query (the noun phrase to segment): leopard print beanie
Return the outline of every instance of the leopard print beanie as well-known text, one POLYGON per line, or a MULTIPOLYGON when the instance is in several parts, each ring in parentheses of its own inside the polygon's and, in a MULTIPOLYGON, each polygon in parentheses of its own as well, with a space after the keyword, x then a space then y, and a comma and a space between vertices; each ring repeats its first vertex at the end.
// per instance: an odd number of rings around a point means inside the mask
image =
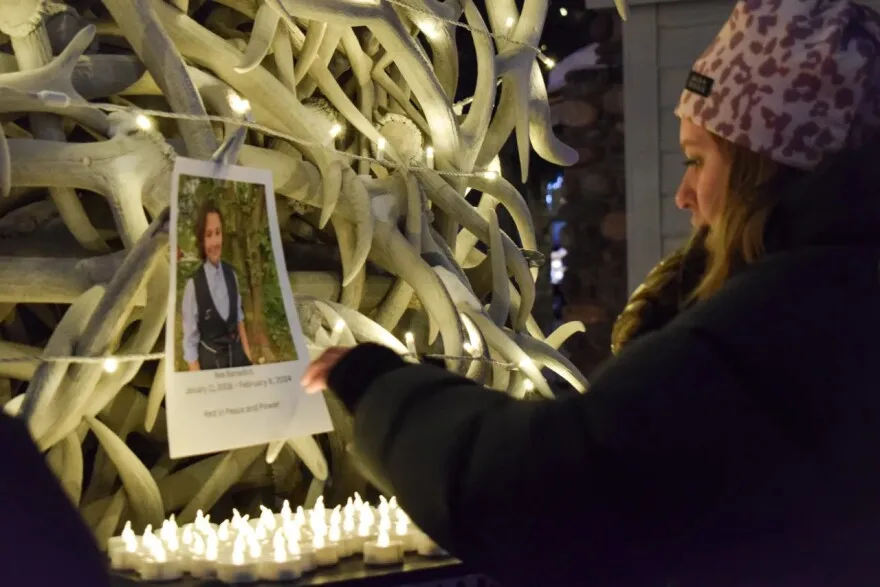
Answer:
POLYGON ((880 126, 880 14, 848 0, 739 0, 717 37, 695 62, 676 110, 676 116, 689 119, 711 132, 782 164, 804 170, 813 169, 827 155, 863 145, 880 126))

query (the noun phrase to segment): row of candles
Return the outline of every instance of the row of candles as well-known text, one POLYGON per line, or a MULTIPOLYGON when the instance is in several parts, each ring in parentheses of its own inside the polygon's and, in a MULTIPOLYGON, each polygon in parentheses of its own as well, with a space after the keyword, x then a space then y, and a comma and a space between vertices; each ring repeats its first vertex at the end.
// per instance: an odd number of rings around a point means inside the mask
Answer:
POLYGON ((149 525, 139 537, 127 522, 120 536, 111 538, 107 548, 113 570, 137 572, 143 580, 154 582, 177 580, 187 573, 197 578, 215 578, 227 584, 252 583, 258 581, 289 581, 316 569, 333 567, 346 557, 361 556, 366 565, 383 566, 402 564, 406 552, 416 552, 423 556, 446 556, 445 552, 413 524, 394 498, 387 500, 383 497, 376 508, 356 494, 343 506, 328 510, 320 497, 314 508, 306 510, 299 506, 294 512, 286 500, 278 514, 262 506, 259 517, 252 519, 235 510, 232 518, 217 525, 199 510, 194 522, 179 526, 172 515, 156 531, 149 525))

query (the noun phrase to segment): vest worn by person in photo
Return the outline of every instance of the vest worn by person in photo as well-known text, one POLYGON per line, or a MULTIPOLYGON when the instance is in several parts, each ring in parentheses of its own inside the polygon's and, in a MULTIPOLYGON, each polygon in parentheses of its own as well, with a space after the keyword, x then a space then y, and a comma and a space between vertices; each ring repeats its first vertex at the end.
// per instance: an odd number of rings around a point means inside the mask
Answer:
POLYGON ((223 319, 215 304, 210 292, 204 265, 193 276, 198 315, 198 326, 200 339, 199 350, 199 363, 202 370, 249 366, 251 364, 244 351, 238 331, 238 291, 233 270, 229 265, 221 262, 221 267, 228 294, 228 308, 227 319, 223 319))

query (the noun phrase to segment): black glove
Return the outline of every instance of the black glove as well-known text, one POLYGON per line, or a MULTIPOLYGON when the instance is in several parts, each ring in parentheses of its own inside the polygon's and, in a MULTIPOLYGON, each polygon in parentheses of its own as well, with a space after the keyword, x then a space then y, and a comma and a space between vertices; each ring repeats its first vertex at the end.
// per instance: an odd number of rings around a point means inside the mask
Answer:
POLYGON ((644 281, 632 294, 626 306, 615 322, 611 338, 611 346, 613 354, 618 354, 627 343, 646 333, 662 328, 691 303, 690 295, 699 283, 706 269, 708 254, 705 244, 709 229, 703 228, 696 232, 688 243, 662 260, 649 272, 644 281))
POLYGON ((378 344, 370 343, 364 343, 356 346, 346 353, 330 371, 327 378, 327 388, 335 394, 350 412, 354 412, 358 403, 370 385, 379 377, 389 372, 409 365, 398 354, 389 348, 378 344))

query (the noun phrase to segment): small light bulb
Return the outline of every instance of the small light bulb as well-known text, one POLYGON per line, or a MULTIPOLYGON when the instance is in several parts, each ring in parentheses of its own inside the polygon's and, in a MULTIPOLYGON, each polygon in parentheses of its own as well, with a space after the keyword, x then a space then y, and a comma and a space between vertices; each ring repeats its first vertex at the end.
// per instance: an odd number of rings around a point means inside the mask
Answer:
POLYGON ((515 20, 512 16, 507 18, 505 22, 505 27, 508 29, 512 28, 514 24, 515 20))
POLYGON ((333 330, 336 332, 340 332, 344 329, 346 325, 344 321, 342 320, 337 320, 334 325, 334 326, 333 330))
POLYGON ((331 127, 329 131, 330 137, 336 139, 342 131, 342 127, 339 123, 334 123, 331 127))
POLYGON ((250 105, 249 101, 245 99, 234 93, 230 93, 228 97, 228 101, 230 106, 234 112, 240 115, 244 115, 250 111, 250 105))
POLYGON ((541 59, 544 64, 548 69, 552 69, 555 65, 556 64, 555 60, 545 55, 541 55, 541 59))
POLYGON ((485 178, 491 180, 495 180, 498 176, 498 172, 493 170, 486 170, 480 173, 485 178))
POLYGON ((533 391, 534 389, 534 384, 530 379, 526 379, 524 382, 524 386, 527 392, 528 391, 533 391))
POLYGON ((104 360, 102 364, 104 370, 108 373, 114 373, 118 368, 119 364, 117 359, 111 357, 104 360))
POLYGON ((146 131, 152 130, 153 124, 151 120, 146 115, 140 114, 135 117, 135 122, 139 129, 146 131))
POLYGON ((567 8, 563 7, 562 6, 559 10, 559 14, 564 17, 568 15, 568 11, 567 8))
POLYGON ((380 137, 377 143, 377 147, 380 152, 384 151, 385 148, 387 143, 386 139, 384 137, 380 137))
POLYGON ((426 163, 429 167, 433 167, 434 163, 434 148, 431 146, 427 146, 425 150, 426 163))

